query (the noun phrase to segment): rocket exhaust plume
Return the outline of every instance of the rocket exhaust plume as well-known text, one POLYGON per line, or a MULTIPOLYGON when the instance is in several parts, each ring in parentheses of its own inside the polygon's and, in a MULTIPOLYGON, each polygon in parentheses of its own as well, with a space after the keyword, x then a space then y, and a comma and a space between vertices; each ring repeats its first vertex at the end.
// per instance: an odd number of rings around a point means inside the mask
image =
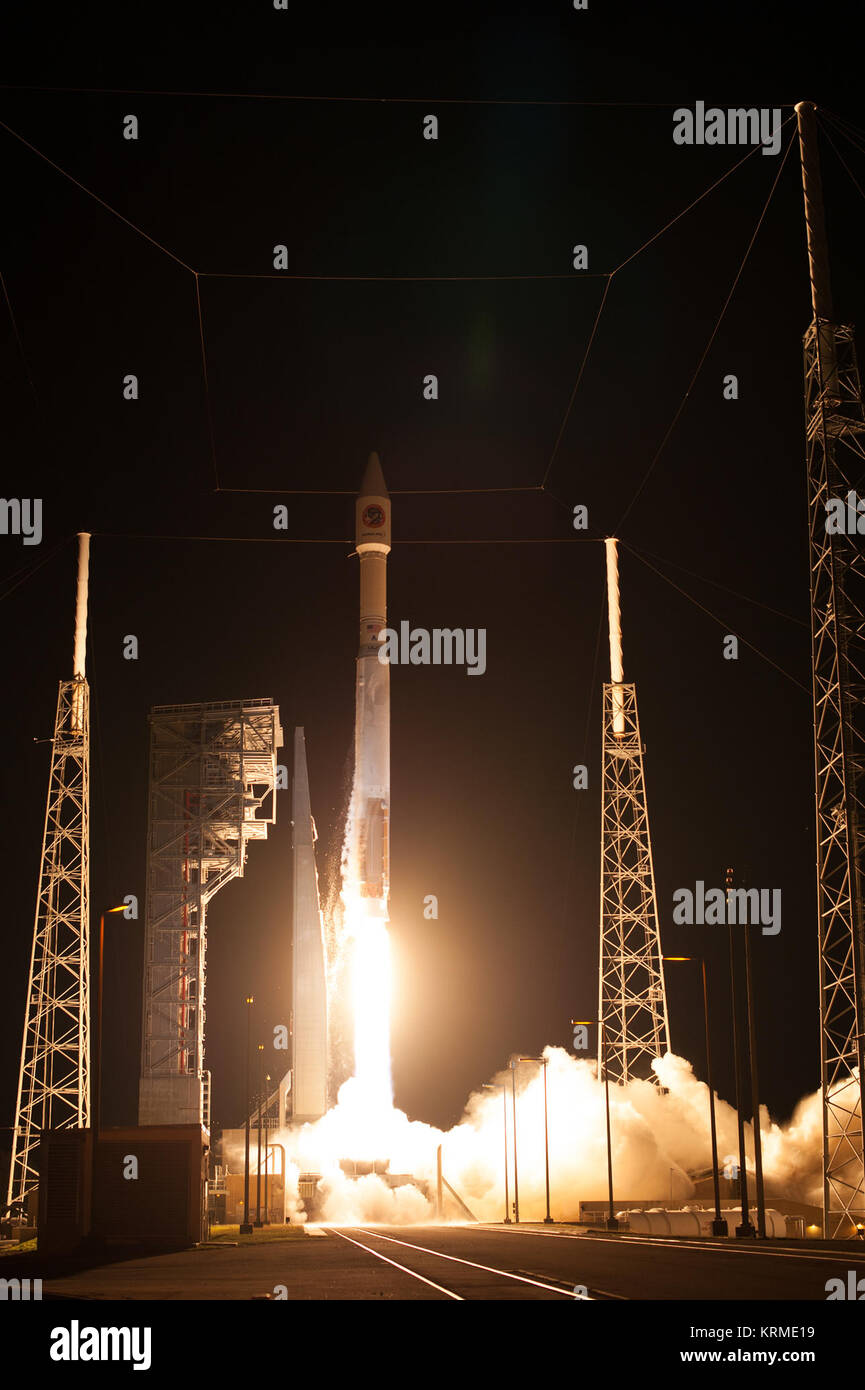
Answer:
MULTIPOLYGON (((505 1214, 503 1107, 497 1087, 507 1084, 506 1123, 511 1202, 514 1195, 514 1137, 510 1072, 506 1068, 493 1077, 494 1090, 479 1089, 468 1099, 462 1119, 447 1133, 392 1108, 369 1121, 358 1076, 344 1082, 337 1103, 319 1122, 279 1132, 274 1138, 286 1147, 287 1213, 295 1223, 310 1219, 307 1205, 314 1205, 316 1220, 344 1225, 377 1222, 405 1224, 436 1222, 436 1152, 442 1144, 444 1175, 479 1222, 500 1222, 505 1214), (406 1175, 406 1182, 395 1188, 374 1171, 358 1179, 346 1175, 341 1162, 347 1156, 389 1160, 389 1173, 406 1175), (298 1191, 299 1175, 313 1173, 318 1177, 315 1204, 298 1191)), ((634 1200, 650 1200, 659 1207, 713 1204, 707 1186, 698 1197, 692 1175, 705 1175, 712 1165, 707 1090, 686 1059, 668 1053, 654 1063, 662 1087, 642 1078, 611 1086, 612 1133, 617 1212, 634 1200)), ((594 1061, 548 1045, 550 1206, 554 1221, 579 1221, 581 1201, 606 1202, 607 1178, 604 1084, 594 1061)), ((763 1156, 767 1203, 779 1196, 817 1205, 821 1199, 821 1092, 803 1098, 789 1122, 778 1125, 762 1107, 763 1156)), ((545 1209, 544 1081, 542 1067, 526 1063, 518 1069, 516 1107, 520 1217, 525 1222, 541 1222, 545 1209)), ((716 1104, 719 1162, 725 1168, 739 1154, 736 1110, 719 1096, 716 1104)), ((444 1221, 464 1220, 464 1212, 446 1198, 444 1221)), ((749 1173, 753 1159, 752 1125, 746 1124, 749 1173)), ((232 1167, 242 1168, 242 1145, 232 1157, 232 1167)))
POLYGON ((390 1056, 390 944, 388 934, 390 757, 389 666, 379 661, 379 634, 386 624, 386 567, 391 539, 390 501, 377 453, 370 455, 356 504, 356 549, 360 565, 360 623, 356 678, 355 761, 353 792, 347 832, 343 895, 346 935, 352 942, 352 984, 354 1017, 355 1077, 368 1109, 380 1115, 392 1107, 390 1056))

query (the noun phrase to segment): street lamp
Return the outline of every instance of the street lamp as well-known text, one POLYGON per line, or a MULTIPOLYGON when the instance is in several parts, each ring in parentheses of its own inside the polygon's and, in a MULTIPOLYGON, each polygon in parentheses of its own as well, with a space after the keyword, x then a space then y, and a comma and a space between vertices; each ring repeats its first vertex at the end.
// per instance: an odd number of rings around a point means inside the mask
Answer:
MULTIPOLYGON (((101 1119, 102 1036, 103 1028, 103 969, 104 947, 104 923, 106 915, 125 911, 126 903, 103 911, 100 916, 99 934, 97 979, 96 1022, 93 1055, 93 1074, 91 1126, 95 1141, 98 1137, 101 1119)), ((95 1172, 95 1152, 92 1164, 95 1172)))
POLYGON ((741 1214, 741 1223, 735 1230, 736 1238, 750 1238, 756 1235, 755 1229, 749 1218, 746 1156, 742 1104, 743 1099, 742 1092, 736 1002, 735 973, 735 944, 729 895, 732 890, 733 870, 729 867, 726 872, 725 890, 729 933, 731 1001, 733 1026, 733 1041, 739 1153, 739 1175, 741 1214))
MULTIPOLYGON (((264 1177, 264 1224, 269 1224, 268 1181, 268 1146, 267 1123, 267 1113, 265 1108, 265 1128, 264 1139, 265 1157, 264 1162, 265 1166, 264 1177)), ((266 1107, 267 1086, 271 1079, 270 1074, 265 1074, 265 1105, 266 1107)))
POLYGON ((515 1074, 519 1059, 515 1054, 508 1060, 512 1075, 513 1128, 514 1140, 514 1159, 515 1177, 514 1186, 515 1192, 514 1215, 515 1224, 519 1224, 518 1181, 517 1146, 516 1109, 515 1074))
POLYGON ((249 1184, 250 1136, 250 1084, 251 1062, 251 1031, 253 996, 246 996, 247 1010, 246 1091, 245 1116, 245 1156, 243 1221, 239 1228, 239 1234, 252 1234, 253 1227, 249 1220, 249 1184))
POLYGON ((751 963, 751 942, 749 924, 745 921, 744 928, 746 980, 746 1001, 749 1026, 749 1045, 751 1068, 756 1200, 758 1233, 759 1237, 766 1239, 765 1206, 762 1160, 762 1144, 759 1107, 759 1086, 755 1023, 754 992, 751 963))
MULTIPOLYGON (((607 1066, 606 1043, 606 1032, 603 1017, 598 1022, 599 1031, 598 1062, 598 1073, 603 1069, 605 1088, 606 1134, 608 1178, 609 1210, 606 1226, 607 1231, 618 1231, 619 1225, 614 1213, 613 1176, 611 1146, 611 1131, 609 1085, 609 1076, 607 1066)), ((575 1020, 571 1020, 572 1026, 593 1026, 593 1022, 575 1020)))
POLYGON ((287 1220, 285 1213, 285 1204, 286 1162, 285 1149, 283 1145, 275 1142, 270 1145, 272 1153, 279 1149, 281 1160, 280 1172, 283 1180, 283 1207, 282 1224, 285 1224, 287 1220))
POLYGON ((261 1167, 262 1133, 263 1079, 263 1062, 264 1044, 258 1044, 259 1062, 259 1088, 258 1097, 257 1156, 256 1207, 256 1215, 255 1226, 259 1228, 262 1226, 261 1213, 261 1167))
POLYGON ((103 1025, 103 979, 104 925, 105 915, 125 911, 125 904, 104 910, 100 916, 97 973, 97 990, 94 1047, 93 1045, 90 1121, 93 1149, 91 1157, 90 1196, 90 1209, 92 1214, 95 1209, 95 1194, 97 1163, 97 1146, 101 1122, 102 1039, 103 1025))
POLYGON ((506 1101, 506 1084, 484 1083, 482 1088, 493 1090, 501 1090, 503 1102, 504 1142, 504 1191, 505 1209, 504 1224, 511 1224, 509 1205, 508 1178, 507 1124, 506 1101))
POLYGON ((711 1065, 709 1017, 706 968, 705 957, 662 957, 667 962, 686 962, 700 960, 702 974, 707 1079, 710 1101, 710 1117, 715 1215, 712 1225, 712 1234, 716 1236, 728 1236, 728 1223, 721 1215, 715 1101, 712 1079, 711 1065))
POLYGON ((546 1189, 546 1215, 544 1219, 545 1224, 552 1224, 552 1219, 550 1213, 549 1149, 548 1136, 547 1076, 548 1059, 545 1055, 538 1058, 530 1057, 520 1057, 521 1061, 535 1061, 541 1064, 543 1068, 544 1088, 544 1121, 545 1143, 545 1167, 546 1189))

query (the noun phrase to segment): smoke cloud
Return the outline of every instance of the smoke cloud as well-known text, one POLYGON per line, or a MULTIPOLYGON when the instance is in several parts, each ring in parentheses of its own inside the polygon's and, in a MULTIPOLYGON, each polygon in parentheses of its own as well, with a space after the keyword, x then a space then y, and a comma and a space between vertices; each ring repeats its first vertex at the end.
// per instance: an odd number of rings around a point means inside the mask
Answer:
MULTIPOLYGON (((336 1104, 320 1121, 274 1135, 287 1151, 287 1205, 295 1221, 308 1219, 298 1191, 299 1174, 319 1174, 317 1219, 345 1224, 376 1222, 408 1225, 436 1220, 436 1151, 441 1144, 444 1176, 479 1221, 500 1221, 504 1215, 504 1145, 506 1112, 510 1200, 513 1204, 513 1109, 510 1069, 495 1075, 492 1085, 506 1088, 504 1110, 501 1090, 480 1090, 469 1097, 462 1120, 447 1133, 409 1118, 394 1107, 372 1112, 355 1077, 342 1084, 336 1104), (342 1171, 341 1159, 379 1168, 355 1179, 342 1171), (395 1187, 380 1173, 409 1179, 395 1187)), ((611 1124, 616 1209, 638 1200, 668 1204, 679 1206, 693 1199, 695 1189, 689 1173, 711 1170, 709 1094, 687 1060, 669 1053, 654 1063, 661 1087, 644 1080, 610 1088, 611 1124)), ((577 1221, 580 1202, 607 1197, 605 1098, 593 1061, 579 1059, 559 1047, 546 1047, 551 1207, 554 1220, 577 1221)), ((818 1204, 821 1200, 821 1104, 819 1092, 802 1100, 788 1125, 779 1125, 762 1111, 763 1161, 766 1193, 818 1204)), ((522 1062, 516 1072, 517 1146, 520 1216, 522 1221, 542 1221, 546 1211, 543 1068, 539 1063, 522 1062)), ((737 1162, 738 1138, 735 1109, 716 1097, 719 1160, 737 1162)), ((445 1193, 445 1219, 460 1220, 463 1215, 445 1193)), ((753 1155, 751 1125, 746 1125, 746 1150, 753 1155)))

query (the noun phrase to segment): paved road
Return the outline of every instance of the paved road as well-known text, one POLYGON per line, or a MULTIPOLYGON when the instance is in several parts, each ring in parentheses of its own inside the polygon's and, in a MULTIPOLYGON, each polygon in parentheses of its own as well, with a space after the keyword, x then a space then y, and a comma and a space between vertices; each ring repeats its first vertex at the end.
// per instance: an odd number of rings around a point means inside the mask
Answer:
POLYGON ((431 1280, 440 1287, 437 1295, 432 1289, 428 1296, 493 1299, 573 1299, 575 1286, 585 1287, 589 1298, 604 1300, 787 1300, 791 1299, 826 1300, 826 1281, 855 1269, 859 1279, 865 1274, 865 1249, 855 1244, 842 1250, 793 1248, 783 1241, 744 1246, 727 1241, 693 1242, 541 1229, 462 1226, 458 1227, 386 1228, 334 1228, 334 1236, 361 1244, 372 1257, 389 1260, 401 1265, 406 1279, 431 1280))
POLYGON ((576 1232, 572 1229, 465 1225, 446 1227, 334 1227, 300 1240, 236 1247, 208 1248, 124 1261, 44 1281, 45 1298, 213 1300, 265 1298, 284 1286, 289 1300, 574 1300, 574 1287, 585 1286, 589 1298, 600 1300, 826 1300, 826 1281, 855 1269, 857 1278, 865 1277, 865 1248, 856 1244, 837 1248, 797 1247, 781 1241, 744 1246, 730 1242, 693 1242, 576 1232))

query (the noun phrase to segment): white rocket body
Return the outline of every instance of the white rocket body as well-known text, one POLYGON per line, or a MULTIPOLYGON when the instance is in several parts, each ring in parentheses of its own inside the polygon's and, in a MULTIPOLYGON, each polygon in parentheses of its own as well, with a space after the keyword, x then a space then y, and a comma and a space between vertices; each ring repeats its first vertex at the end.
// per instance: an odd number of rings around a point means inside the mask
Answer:
POLYGON ((352 812, 352 838, 349 869, 361 898, 366 899, 365 916, 387 919, 389 884, 390 723, 389 698, 389 666, 379 661, 379 634, 386 625, 386 564, 391 545, 391 505, 377 453, 369 457, 356 507, 356 549, 360 563, 360 623, 356 678, 355 766, 352 812))

